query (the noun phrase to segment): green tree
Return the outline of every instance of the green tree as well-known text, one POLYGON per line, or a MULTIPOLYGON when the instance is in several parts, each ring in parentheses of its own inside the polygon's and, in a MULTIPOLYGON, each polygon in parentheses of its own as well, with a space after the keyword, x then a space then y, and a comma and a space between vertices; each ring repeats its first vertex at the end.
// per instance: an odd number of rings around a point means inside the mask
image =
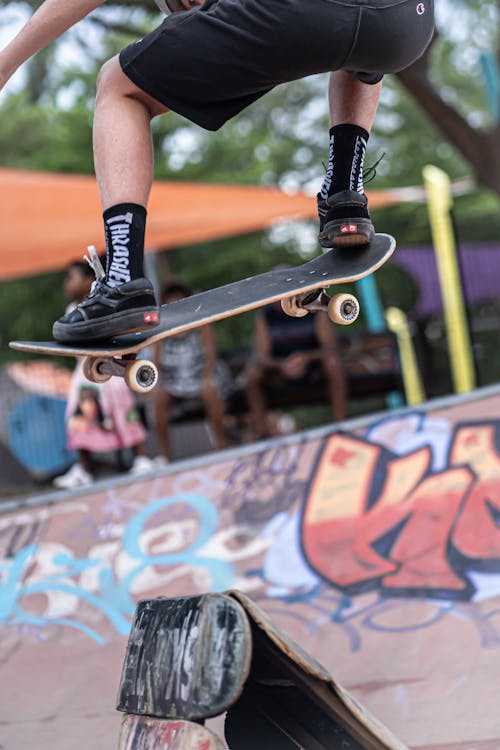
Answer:
POLYGON ((498 0, 456 0, 452 3, 437 4, 442 13, 441 23, 432 43, 423 57, 410 68, 398 75, 399 81, 415 100, 437 130, 456 150, 467 163, 478 183, 500 195, 500 152, 498 145, 500 134, 500 122, 493 121, 489 115, 480 65, 480 53, 491 53, 500 64, 500 38, 499 34, 500 4, 498 0))

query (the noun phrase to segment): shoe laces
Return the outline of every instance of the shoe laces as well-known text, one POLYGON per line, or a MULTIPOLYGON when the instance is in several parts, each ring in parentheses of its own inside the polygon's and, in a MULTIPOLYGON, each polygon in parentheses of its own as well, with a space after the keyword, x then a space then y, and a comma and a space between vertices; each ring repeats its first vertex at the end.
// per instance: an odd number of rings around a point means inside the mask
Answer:
MULTIPOLYGON (((363 172, 362 179, 363 177, 363 186, 371 182, 375 178, 377 173, 375 170, 387 153, 383 152, 373 165, 368 166, 363 172)), ((317 194, 318 204, 320 205, 325 202, 325 199, 321 196, 321 192, 317 194)), ((323 162, 321 162, 324 169, 326 173, 327 170, 327 165, 323 162)))
POLYGON ((379 164, 385 156, 385 151, 382 154, 373 165, 370 165, 367 169, 363 171, 363 184, 366 184, 372 181, 376 176, 376 169, 379 164))
POLYGON ((92 269, 96 277, 95 281, 92 284, 90 293, 88 297, 93 296, 100 289, 101 285, 105 278, 105 272, 97 253, 95 246, 91 245, 87 247, 89 255, 84 255, 84 259, 92 269))
POLYGON ((99 281, 105 278, 105 273, 102 265, 95 248, 93 245, 87 247, 89 255, 84 255, 84 259, 89 265, 92 269, 96 277, 96 280, 99 281))

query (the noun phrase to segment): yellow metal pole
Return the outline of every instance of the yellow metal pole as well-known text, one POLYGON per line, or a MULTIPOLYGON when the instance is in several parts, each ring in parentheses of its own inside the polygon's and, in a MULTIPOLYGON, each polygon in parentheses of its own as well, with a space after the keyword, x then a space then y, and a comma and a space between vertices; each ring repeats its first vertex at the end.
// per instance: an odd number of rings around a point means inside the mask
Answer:
POLYGON ((414 405, 422 403, 425 399, 425 394, 421 379, 414 347, 409 327, 407 318, 403 311, 395 307, 391 307, 387 309, 385 314, 389 330, 395 334, 397 339, 401 364, 403 383, 407 405, 414 405))
POLYGON ((447 332, 453 383, 455 392, 460 393, 472 390, 475 386, 475 374, 473 360, 456 251, 455 239, 450 214, 452 199, 449 176, 437 167, 429 165, 422 170, 428 202, 428 210, 437 262, 447 332))

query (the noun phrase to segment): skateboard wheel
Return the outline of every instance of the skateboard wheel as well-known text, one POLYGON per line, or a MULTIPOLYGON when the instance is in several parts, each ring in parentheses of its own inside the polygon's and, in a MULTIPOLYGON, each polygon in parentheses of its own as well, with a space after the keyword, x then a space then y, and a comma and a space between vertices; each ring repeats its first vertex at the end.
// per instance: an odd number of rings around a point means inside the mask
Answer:
POLYGON ((331 321, 340 325, 348 325, 354 322, 358 317, 360 309, 358 301, 355 296, 348 294, 337 294, 332 297, 328 304, 328 315, 331 321))
POLYGON ((281 299, 281 307, 284 313, 292 317, 303 317, 308 314, 308 310, 301 307, 297 304, 297 297, 293 296, 294 297, 288 297, 281 299))
POLYGON ((87 380, 94 383, 102 383, 106 382, 111 378, 110 374, 100 372, 99 367, 105 360, 101 358, 91 357, 86 357, 83 362, 83 373, 87 380))
POLYGON ((140 393, 148 392, 154 388, 158 380, 158 369, 152 362, 145 360, 136 360, 127 365, 125 373, 125 380, 128 386, 134 391, 140 393))

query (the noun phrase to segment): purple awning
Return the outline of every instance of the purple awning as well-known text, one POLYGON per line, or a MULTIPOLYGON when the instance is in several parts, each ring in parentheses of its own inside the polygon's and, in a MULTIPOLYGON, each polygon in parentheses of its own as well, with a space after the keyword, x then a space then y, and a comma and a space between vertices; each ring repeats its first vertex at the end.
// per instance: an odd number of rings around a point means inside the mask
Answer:
MULTIPOLYGON (((464 295, 467 306, 488 302, 500 296, 500 244, 480 244, 476 245, 461 245, 459 254, 464 286, 464 295)), ((419 292, 416 304, 412 312, 415 318, 422 318, 441 313, 443 307, 434 249, 430 246, 401 247, 395 253, 393 262, 406 270, 418 286, 419 292)))

